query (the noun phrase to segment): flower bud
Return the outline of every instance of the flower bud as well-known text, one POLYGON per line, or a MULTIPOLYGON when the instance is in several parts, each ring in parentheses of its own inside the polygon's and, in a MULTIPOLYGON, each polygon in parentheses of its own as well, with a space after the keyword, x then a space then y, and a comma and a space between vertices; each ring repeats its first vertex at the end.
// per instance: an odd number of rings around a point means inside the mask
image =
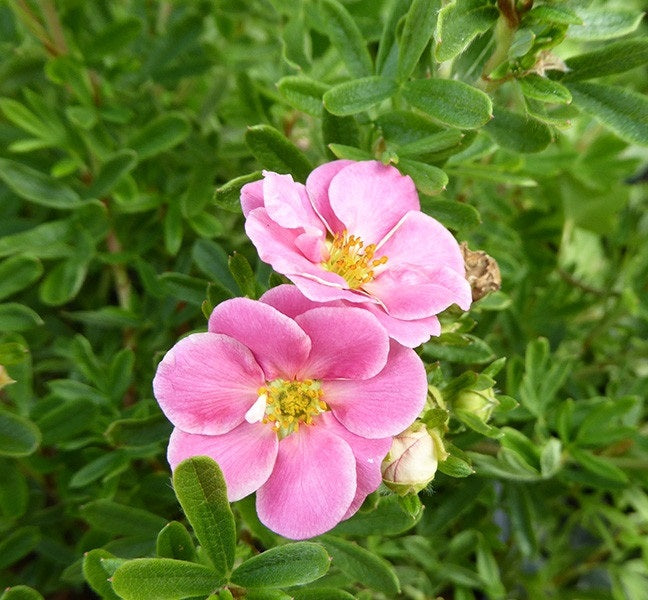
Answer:
POLYGON ((499 403, 495 395, 493 387, 481 390, 475 390, 471 388, 464 389, 458 394, 453 403, 453 408, 457 410, 472 413, 485 423, 489 420, 494 409, 499 403))
POLYGON ((385 485, 400 495, 405 495, 418 492, 425 488, 434 477, 436 472, 439 459, 444 461, 447 456, 439 433, 433 429, 430 433, 422 423, 415 423, 406 430, 394 438, 390 450, 382 464, 383 481, 385 485))

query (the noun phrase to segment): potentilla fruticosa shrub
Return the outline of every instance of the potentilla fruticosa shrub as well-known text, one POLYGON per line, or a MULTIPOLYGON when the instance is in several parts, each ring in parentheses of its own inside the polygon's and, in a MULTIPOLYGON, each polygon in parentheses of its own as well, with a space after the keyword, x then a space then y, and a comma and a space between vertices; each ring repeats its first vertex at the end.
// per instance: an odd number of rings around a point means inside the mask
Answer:
POLYGON ((74 0, 13 0, 0 3, 0 580, 2 600, 82 598, 141 600, 196 598, 405 599, 648 598, 648 452, 644 400, 648 394, 648 221, 646 209, 648 46, 642 3, 637 0, 240 0, 81 2, 74 0))

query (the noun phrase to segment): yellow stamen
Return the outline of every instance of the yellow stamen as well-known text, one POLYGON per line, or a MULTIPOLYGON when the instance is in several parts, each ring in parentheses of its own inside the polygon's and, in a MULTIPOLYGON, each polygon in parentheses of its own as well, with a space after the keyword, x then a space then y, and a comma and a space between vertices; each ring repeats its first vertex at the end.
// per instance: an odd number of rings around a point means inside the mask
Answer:
POLYGON ((336 273, 346 280, 350 289, 358 289, 375 278, 375 274, 373 268, 378 267, 386 263, 388 259, 384 256, 374 259, 376 244, 370 244, 365 247, 363 241, 355 235, 349 235, 346 230, 339 234, 335 234, 332 240, 327 241, 329 258, 321 264, 326 270, 336 273))

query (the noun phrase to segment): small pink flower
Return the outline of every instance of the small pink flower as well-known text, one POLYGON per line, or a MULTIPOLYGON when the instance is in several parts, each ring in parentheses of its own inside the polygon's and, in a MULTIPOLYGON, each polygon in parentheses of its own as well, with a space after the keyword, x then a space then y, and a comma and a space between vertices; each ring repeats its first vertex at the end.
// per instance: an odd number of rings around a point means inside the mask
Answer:
POLYGON ((241 192, 241 202, 246 221, 246 231, 258 250, 261 259, 292 280, 307 297, 318 302, 341 301, 371 310, 393 339, 412 348, 441 333, 436 315, 454 303, 466 311, 471 303, 471 289, 465 277, 463 258, 458 244, 449 231, 433 218, 421 212, 417 193, 412 180, 393 167, 374 161, 357 162, 340 160, 319 166, 310 175, 305 185, 294 182, 291 176, 264 171, 264 179, 244 186, 241 192))
POLYGON ((424 366, 414 351, 391 340, 372 313, 356 308, 314 305, 293 286, 285 285, 271 290, 259 302, 239 297, 217 305, 209 320, 208 332, 188 335, 169 350, 159 365, 153 384, 155 396, 167 417, 175 426, 168 446, 168 459, 172 468, 188 457, 205 454, 216 460, 224 473, 230 501, 238 500, 256 491, 258 518, 272 530, 291 539, 305 539, 322 533, 354 514, 367 495, 381 483, 381 463, 391 445, 392 437, 410 425, 422 410, 428 389, 424 366))

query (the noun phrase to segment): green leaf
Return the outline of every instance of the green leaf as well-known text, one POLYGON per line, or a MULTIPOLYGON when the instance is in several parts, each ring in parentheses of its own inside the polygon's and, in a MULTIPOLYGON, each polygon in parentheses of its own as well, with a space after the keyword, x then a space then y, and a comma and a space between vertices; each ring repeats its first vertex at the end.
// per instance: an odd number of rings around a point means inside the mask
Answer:
POLYGON ((445 130, 434 134, 417 139, 399 146, 397 152, 399 157, 405 157, 423 155, 448 149, 459 145, 464 137, 463 132, 456 130, 445 130))
POLYGON ((10 533, 5 532, 0 542, 0 569, 4 569, 9 566, 15 563, 31 552, 37 545, 40 539, 39 529, 34 526, 26 526, 15 530, 10 533))
POLYGON ((360 145, 360 129, 357 122, 353 116, 337 116, 324 109, 322 115, 322 136, 324 144, 330 149, 333 144, 338 145, 358 148, 360 145))
POLYGON ((47 275, 39 287, 39 295, 42 302, 51 306, 59 306, 65 304, 76 296, 79 292, 87 274, 88 266, 90 257, 80 253, 67 259, 50 269, 47 275))
POLYGON ((517 80, 524 95, 530 98, 543 102, 568 104, 573 99, 568 89, 559 83, 546 78, 534 73, 517 80))
POLYGON ((224 575, 229 574, 233 565, 236 541, 236 534, 234 518, 228 502, 225 482, 219 467, 211 458, 200 456, 182 461, 175 469, 173 475, 173 485, 179 501, 202 547, 218 574, 224 575))
POLYGON ((476 472, 468 462, 456 456, 449 455, 446 460, 439 462, 438 467, 439 471, 451 477, 459 478, 468 477, 476 472))
POLYGON ((310 162, 304 154, 278 131, 269 125, 257 125, 248 128, 245 135, 245 141, 250 150, 260 164, 266 169, 284 174, 292 174, 296 181, 304 182, 312 169, 310 162))
POLYGON ((192 257, 196 265, 203 273, 222 286, 233 293, 238 293, 239 289, 229 270, 229 258, 222 246, 211 240, 198 239, 192 248, 192 257))
POLYGON ((625 472, 615 465, 608 459, 594 454, 589 451, 578 448, 574 446, 570 446, 568 450, 571 457, 575 460, 587 471, 598 477, 616 484, 627 484, 629 479, 625 472))
POLYGON ((570 71, 564 74, 563 81, 577 81, 601 77, 630 70, 637 67, 644 66, 648 61, 648 38, 642 37, 607 44, 602 48, 568 58, 565 62, 570 71))
POLYGON ((0 300, 1 300, 29 286, 39 278, 43 272, 43 268, 41 262, 36 258, 26 255, 17 255, 0 262, 0 300))
POLYGON ((207 287, 207 281, 181 273, 166 272, 157 277, 163 284, 170 295, 180 300, 196 306, 200 306, 205 298, 207 287))
POLYGON ((383 535, 396 535, 404 532, 416 525, 422 514, 422 510, 414 515, 406 511, 401 504, 397 495, 393 494, 382 498, 374 509, 367 511, 360 510, 352 517, 338 524, 332 532, 357 536, 364 536, 376 534, 383 535))
POLYGON ((321 545, 310 542, 297 542, 276 547, 248 559, 235 569, 230 580, 237 585, 248 588, 277 587, 286 587, 305 584, 315 580, 324 575, 329 569, 329 556, 321 545))
POLYGON ((216 189, 214 196, 214 201, 219 207, 231 212, 240 213, 241 209, 240 200, 240 190, 244 185, 261 179, 263 174, 259 171, 254 171, 256 172, 233 179, 216 189))
POLYGON ((3 483, 0 487, 0 514, 5 518, 13 520, 20 517, 25 514, 28 506, 29 490, 26 478, 19 467, 18 461, 7 459, 0 459, 0 479, 3 483))
POLYGON ((142 28, 142 22, 134 16, 129 17, 118 21, 111 22, 100 30, 97 34, 92 36, 92 41, 88 46, 86 50, 91 58, 101 59, 110 54, 122 52, 127 49, 131 42, 136 39, 142 28))
POLYGON ((409 3, 405 0, 399 0, 390 3, 385 17, 376 57, 376 72, 385 76, 397 78, 398 43, 397 38, 399 24, 406 14, 409 8, 409 3))
POLYGON ((373 73, 373 64, 360 30, 353 19, 344 6, 335 0, 322 0, 321 11, 326 30, 332 44, 338 51, 350 74, 356 78, 366 77, 373 73))
POLYGON ((0 256, 7 256, 20 253, 25 253, 40 258, 57 258, 71 255, 73 251, 72 247, 65 242, 72 229, 72 223, 68 220, 60 220, 41 224, 27 230, 0 238, 0 256))
POLYGON ((336 158, 360 161, 371 160, 375 160, 374 156, 369 152, 355 147, 333 143, 328 145, 336 158))
POLYGON ((97 414, 97 406, 90 400, 86 398, 81 398, 74 400, 64 401, 37 419, 37 423, 42 432, 44 445, 57 444, 71 439, 81 432, 91 427, 97 414))
POLYGON ((131 137, 128 143, 128 147, 135 151, 140 160, 146 159, 154 156, 172 148, 185 140, 190 132, 190 126, 188 121, 184 115, 180 113, 170 112, 155 118, 131 137))
POLYGON ((112 445, 129 448, 140 447, 168 440, 172 427, 167 420, 161 413, 153 416, 145 418, 136 418, 122 419, 112 422, 106 431, 105 436, 112 445))
POLYGON ((470 334, 444 333, 438 337, 423 346, 423 356, 429 360, 444 360, 468 364, 473 363, 484 363, 492 361, 495 357, 493 351, 486 342, 470 334))
POLYGON ((323 83, 301 76, 287 76, 278 81, 277 86, 280 92, 291 106, 306 113, 316 117, 321 116, 323 103, 322 98, 325 93, 331 87, 323 83))
POLYGON ((334 565, 355 581, 373 589, 379 590, 389 596, 396 596, 400 591, 400 584, 392 566, 384 560, 355 543, 330 535, 323 535, 320 539, 331 556, 334 565))
POLYGON ((125 535, 156 536, 161 529, 166 525, 166 520, 146 510, 125 505, 106 499, 98 499, 81 506, 80 511, 81 517, 96 529, 109 533, 114 536, 125 535))
POLYGON ((542 23, 556 23, 566 25, 580 25, 584 22, 577 14, 567 7, 558 5, 549 5, 545 4, 534 7, 528 14, 529 18, 542 23))
POLYGON ((159 557, 190 561, 195 560, 195 548, 191 537, 185 526, 176 521, 171 521, 162 529, 158 535, 156 543, 156 552, 159 557))
POLYGON ((484 131, 499 145, 503 148, 522 153, 531 153, 538 152, 547 147, 552 140, 551 131, 547 125, 533 118, 496 106, 493 112, 494 118, 484 127, 484 131))
POLYGON ((225 580, 211 569, 203 565, 165 558, 142 558, 128 561, 119 567, 115 572, 112 578, 112 584, 116 593, 125 600, 179 600, 196 596, 205 596, 215 591, 225 580))
POLYGON ((23 585, 18 585, 6 588, 2 596, 0 596, 0 600, 43 600, 43 596, 37 591, 30 587, 23 585))
POLYGON ((81 200, 78 194, 72 189, 59 181, 25 165, 8 159, 0 158, 0 178, 20 197, 46 207, 62 209, 73 209, 81 205, 81 200))
POLYGON ((407 82, 403 87, 403 95, 410 104, 437 120, 450 126, 465 129, 475 129, 487 123, 491 117, 492 105, 490 98, 478 89, 460 81, 443 79, 421 79, 407 82))
POLYGON ((102 559, 109 559, 114 557, 111 553, 103 549, 93 549, 85 554, 83 559, 82 568, 85 579, 93 590, 104 600, 119 600, 119 596, 116 595, 109 580, 111 574, 105 568, 102 563, 102 559))
POLYGON ((411 4, 405 20, 400 40, 398 58, 398 65, 397 72, 399 81, 405 81, 410 76, 417 64, 434 31, 439 10, 439 3, 429 0, 414 0, 411 4))
POLYGON ((354 600, 354 596, 340 589, 329 587, 317 587, 312 589, 292 590, 292 597, 295 600, 354 600))
POLYGON ((549 478, 555 475, 562 467, 562 445, 559 439, 552 437, 547 442, 542 449, 540 457, 540 463, 542 476, 545 478, 549 478))
POLYGON ((533 187, 537 186, 537 182, 533 179, 527 176, 518 174, 494 165, 468 164, 462 164, 456 167, 448 165, 445 169, 448 174, 458 177, 465 177, 471 179, 485 180, 497 183, 502 183, 524 187, 533 187))
POLYGON ((96 198, 102 198, 110 193, 117 183, 128 173, 134 168, 137 163, 137 155, 133 150, 125 149, 115 153, 105 161, 91 185, 86 194, 87 197, 96 198))
POLYGON ((243 295, 253 299, 257 298, 256 289, 256 279, 252 268, 244 255, 235 252, 229 257, 228 264, 230 272, 237 284, 240 290, 243 295))
POLYGON ((343 116, 350 115, 367 110, 395 94, 398 88, 397 84, 393 81, 379 76, 370 76, 345 82, 337 85, 328 90, 323 96, 323 102, 328 111, 333 114, 343 116))
POLYGON ((628 89, 588 82, 566 84, 573 96, 575 104, 581 109, 592 116, 603 125, 607 127, 624 140, 642 145, 648 145, 648 97, 628 89))
POLYGON ((125 470, 129 464, 129 458, 122 453, 113 451, 102 455, 86 464, 73 475, 68 484, 71 489, 80 488, 85 486, 99 479, 125 470))
POLYGON ((438 15, 437 32, 435 37, 438 41, 435 51, 436 58, 440 63, 454 58, 466 49, 475 37, 491 28, 497 20, 498 12, 494 6, 480 0, 455 0, 442 8, 438 15))
POLYGON ((401 172, 411 177, 419 191, 428 195, 434 195, 443 191, 448 182, 448 178, 444 171, 434 166, 422 162, 405 159, 400 159, 397 166, 401 172))
POLYGON ((0 331, 9 332, 24 331, 42 325, 44 322, 38 314, 28 307, 17 303, 5 303, 0 305, 0 331))
POLYGON ((421 202, 421 207, 422 211, 438 220, 448 228, 456 230, 469 230, 475 228, 482 222, 479 212, 472 206, 455 200, 423 198, 421 202))
POLYGON ((17 457, 30 455, 37 449, 41 439, 41 435, 37 426, 29 420, 21 416, 14 414, 0 408, 0 455, 17 457))
POLYGON ((578 40, 605 40, 620 37, 636 30, 643 18, 643 13, 638 10, 592 6, 593 7, 582 6, 575 9, 578 16, 582 21, 582 25, 572 25, 568 32, 570 38, 578 40))

